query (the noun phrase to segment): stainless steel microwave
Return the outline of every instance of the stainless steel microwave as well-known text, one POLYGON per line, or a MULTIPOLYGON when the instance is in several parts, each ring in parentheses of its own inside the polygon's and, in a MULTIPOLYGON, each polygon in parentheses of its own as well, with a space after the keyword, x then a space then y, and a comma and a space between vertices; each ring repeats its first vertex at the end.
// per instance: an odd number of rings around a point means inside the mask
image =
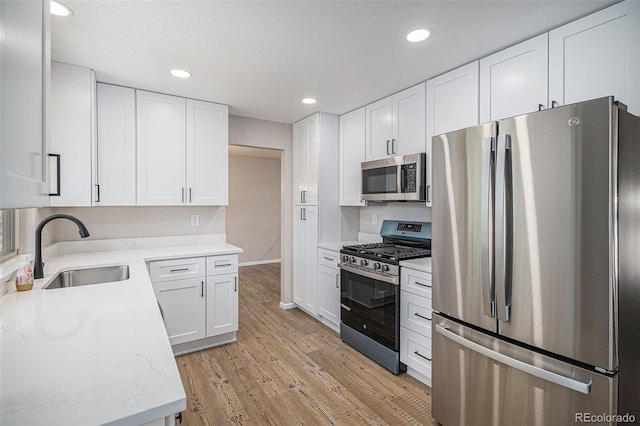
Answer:
POLYGON ((361 163, 362 189, 361 196, 364 201, 425 201, 426 181, 426 156, 424 152, 415 154, 393 157, 361 163))

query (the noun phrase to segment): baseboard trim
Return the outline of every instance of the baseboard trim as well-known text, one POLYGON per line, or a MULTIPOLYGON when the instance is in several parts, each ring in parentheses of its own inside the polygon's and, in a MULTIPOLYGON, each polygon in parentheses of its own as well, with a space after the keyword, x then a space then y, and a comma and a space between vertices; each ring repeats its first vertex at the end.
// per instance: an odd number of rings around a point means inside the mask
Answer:
POLYGON ((279 305, 281 309, 285 310, 289 310, 295 308, 296 308, 297 305, 295 303, 291 302, 286 303, 282 302, 280 302, 279 305))
POLYGON ((263 260, 257 261, 243 262, 238 264, 238 266, 249 266, 266 264, 279 263, 281 262, 281 259, 272 259, 270 260, 263 260))

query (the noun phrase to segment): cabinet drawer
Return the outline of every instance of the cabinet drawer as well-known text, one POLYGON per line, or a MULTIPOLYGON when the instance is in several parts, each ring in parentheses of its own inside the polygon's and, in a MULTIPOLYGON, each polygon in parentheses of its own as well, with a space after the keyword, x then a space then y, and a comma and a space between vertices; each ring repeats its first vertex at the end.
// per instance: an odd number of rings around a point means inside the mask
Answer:
POLYGON ((432 287, 431 273, 414 270, 409 268, 403 267, 401 270, 401 289, 408 292, 431 299, 432 287))
POLYGON ((400 302, 400 310, 401 326, 409 329, 426 337, 431 338, 432 317, 431 300, 405 291, 401 291, 400 302))
POLYGON ((211 256, 206 258, 207 276, 214 275, 233 273, 238 272, 238 257, 235 253, 231 255, 211 256))
POLYGON ((429 378, 432 376, 431 372, 432 366, 431 357, 432 359, 431 344, 431 339, 427 338, 404 327, 401 327, 400 332, 401 337, 400 346, 400 359, 403 363, 429 378))
POLYGON ((149 263, 149 271, 152 282, 162 282, 180 279, 203 277, 205 276, 205 259, 201 257, 199 258, 193 258, 175 259, 160 261, 154 261, 149 263))
POLYGON ((339 252, 334 251, 320 248, 318 250, 318 265, 324 265, 330 267, 336 268, 339 261, 339 252))

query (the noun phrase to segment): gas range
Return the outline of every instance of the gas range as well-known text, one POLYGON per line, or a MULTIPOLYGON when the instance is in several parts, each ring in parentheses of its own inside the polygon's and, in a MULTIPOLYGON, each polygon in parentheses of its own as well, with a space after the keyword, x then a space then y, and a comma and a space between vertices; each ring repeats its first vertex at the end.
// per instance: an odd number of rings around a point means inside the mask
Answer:
POLYGON ((371 277, 395 284, 399 282, 399 261, 431 256, 430 246, 431 242, 431 223, 411 223, 385 220, 381 229, 382 243, 361 244, 345 246, 341 249, 341 261, 339 266, 343 269, 349 269, 356 273, 362 273, 371 277), (377 276, 371 276, 367 274, 374 274, 377 276))

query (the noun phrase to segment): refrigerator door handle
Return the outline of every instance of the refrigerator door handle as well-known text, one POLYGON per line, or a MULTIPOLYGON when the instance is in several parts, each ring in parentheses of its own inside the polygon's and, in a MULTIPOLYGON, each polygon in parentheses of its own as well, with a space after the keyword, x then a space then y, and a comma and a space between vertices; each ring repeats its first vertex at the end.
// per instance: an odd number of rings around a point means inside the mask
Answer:
POLYGON ((511 276, 512 254, 512 205, 511 196, 512 192, 511 169, 511 136, 506 134, 500 134, 498 138, 496 155, 495 196, 495 286, 497 315, 499 320, 509 322, 511 317, 511 276))
POLYGON ((436 324, 436 331, 443 336, 475 352, 485 356, 493 360, 538 378, 555 384, 587 395, 591 393, 592 379, 586 383, 575 378, 564 376, 532 365, 495 351, 484 346, 469 340, 451 331, 446 327, 440 324, 436 324))
POLYGON ((493 244, 493 199, 495 156, 495 137, 488 137, 483 139, 483 150, 481 194, 481 245, 482 289, 484 314, 488 316, 495 317, 496 315, 494 277, 493 271, 494 267, 493 244))

